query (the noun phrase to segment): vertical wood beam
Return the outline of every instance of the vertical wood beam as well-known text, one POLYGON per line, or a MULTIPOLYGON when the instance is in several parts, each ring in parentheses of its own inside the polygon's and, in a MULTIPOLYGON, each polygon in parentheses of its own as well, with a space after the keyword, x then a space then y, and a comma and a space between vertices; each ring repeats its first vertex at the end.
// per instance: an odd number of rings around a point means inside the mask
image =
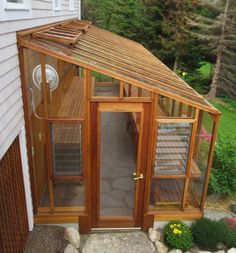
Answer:
POLYGON ((176 104, 176 101, 174 100, 172 100, 172 104, 171 113, 172 118, 174 115, 175 108, 176 104))
POLYGON ((183 103, 179 102, 179 109, 178 113, 179 117, 181 117, 183 112, 183 103))
POLYGON ((203 112, 201 109, 199 113, 198 124, 196 136, 195 146, 193 155, 193 159, 195 159, 198 151, 198 149, 200 142, 200 133, 202 128, 203 116, 203 112))
POLYGON ((156 129, 155 131, 156 126, 156 122, 157 106, 159 106, 158 101, 159 95, 155 93, 152 93, 151 98, 152 96, 152 101, 150 117, 149 139, 150 140, 148 150, 148 159, 147 163, 146 180, 146 186, 144 200, 144 214, 148 212, 149 208, 150 193, 151 183, 153 172, 153 164, 156 146, 156 129))
POLYGON ((48 185, 50 204, 50 210, 51 214, 54 214, 55 210, 54 203, 53 182, 52 184, 52 163, 51 148, 51 144, 50 127, 47 122, 48 118, 48 101, 47 103, 48 93, 46 79, 45 54, 44 56, 44 54, 40 54, 41 73, 42 75, 42 87, 43 107, 43 118, 46 134, 46 142, 45 140, 46 148, 47 170, 48 176, 48 185))
POLYGON ((91 88, 92 86, 91 70, 87 69, 84 69, 83 71, 84 99, 84 114, 85 112, 84 118, 83 139, 83 143, 84 157, 83 155, 84 161, 84 166, 83 170, 84 174, 85 194, 85 211, 87 214, 86 218, 82 218, 82 220, 80 226, 80 232, 86 231, 90 231, 91 227, 91 179, 92 181, 91 172, 91 158, 90 127, 90 101, 92 94, 91 88))
POLYGON ((220 115, 216 118, 216 119, 214 123, 212 139, 210 149, 209 155, 207 168, 206 175, 205 179, 203 193, 202 192, 201 208, 200 206, 201 211, 203 211, 206 199, 208 188, 209 181, 210 177, 210 174, 212 166, 214 154, 215 149, 215 145, 217 137, 218 127, 219 127, 220 115))
POLYGON ((122 81, 120 81, 119 94, 119 98, 121 101, 124 97, 124 82, 122 81))
POLYGON ((195 110, 195 116, 194 114, 195 121, 192 126, 192 132, 191 132, 189 148, 187 164, 186 169, 186 180, 185 180, 183 196, 182 198, 181 209, 184 210, 188 194, 189 185, 191 170, 191 166, 193 155, 194 148, 196 136, 198 122, 199 110, 197 107, 195 110))

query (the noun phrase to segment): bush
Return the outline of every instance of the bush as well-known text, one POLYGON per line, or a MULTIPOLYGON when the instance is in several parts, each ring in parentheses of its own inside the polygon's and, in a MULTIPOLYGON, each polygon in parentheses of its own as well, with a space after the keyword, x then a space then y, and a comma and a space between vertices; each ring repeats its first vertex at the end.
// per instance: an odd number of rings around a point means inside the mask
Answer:
POLYGON ((228 229, 225 235, 224 240, 224 244, 229 248, 236 247, 236 229, 228 229))
POLYGON ((226 226, 223 222, 219 222, 205 218, 202 218, 194 223, 192 226, 192 230, 193 234, 194 242, 200 246, 213 249, 218 244, 216 243, 222 242, 226 232, 226 226))
POLYGON ((236 172, 236 143, 232 137, 228 136, 224 136, 224 138, 220 137, 216 146, 211 175, 210 181, 209 188, 210 193, 222 193, 225 195, 231 196, 235 195, 236 191, 236 176, 235 178, 236 172))
POLYGON ((190 228, 182 222, 180 221, 171 221, 165 226, 164 231, 164 237, 166 244, 172 248, 179 249, 186 251, 187 250, 192 246, 193 240, 192 234, 190 228))

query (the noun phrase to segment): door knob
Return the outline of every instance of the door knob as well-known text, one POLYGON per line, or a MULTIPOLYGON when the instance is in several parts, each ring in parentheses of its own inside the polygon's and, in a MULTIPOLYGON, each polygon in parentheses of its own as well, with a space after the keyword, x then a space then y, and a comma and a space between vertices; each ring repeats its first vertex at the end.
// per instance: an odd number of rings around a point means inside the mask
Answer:
POLYGON ((142 179, 144 179, 144 175, 142 174, 139 175, 141 176, 137 176, 136 172, 133 173, 134 178, 132 178, 136 181, 142 179))

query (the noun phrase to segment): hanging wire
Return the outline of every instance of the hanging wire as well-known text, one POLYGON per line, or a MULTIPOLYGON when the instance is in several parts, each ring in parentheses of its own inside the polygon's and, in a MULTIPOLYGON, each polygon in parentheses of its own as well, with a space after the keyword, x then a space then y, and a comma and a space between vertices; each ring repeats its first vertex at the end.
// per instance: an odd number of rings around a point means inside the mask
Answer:
POLYGON ((31 93, 31 104, 33 111, 34 114, 36 118, 38 118, 40 120, 44 119, 43 118, 37 115, 35 107, 34 96, 34 92, 32 88, 28 87, 27 88, 31 93))

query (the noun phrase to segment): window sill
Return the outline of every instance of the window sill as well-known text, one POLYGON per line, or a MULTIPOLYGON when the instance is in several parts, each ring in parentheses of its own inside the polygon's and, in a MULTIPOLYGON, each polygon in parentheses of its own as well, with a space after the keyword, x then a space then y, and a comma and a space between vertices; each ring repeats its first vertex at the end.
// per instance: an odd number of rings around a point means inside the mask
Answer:
POLYGON ((5 11, 30 11, 30 7, 25 4, 10 3, 6 3, 5 7, 5 11))

